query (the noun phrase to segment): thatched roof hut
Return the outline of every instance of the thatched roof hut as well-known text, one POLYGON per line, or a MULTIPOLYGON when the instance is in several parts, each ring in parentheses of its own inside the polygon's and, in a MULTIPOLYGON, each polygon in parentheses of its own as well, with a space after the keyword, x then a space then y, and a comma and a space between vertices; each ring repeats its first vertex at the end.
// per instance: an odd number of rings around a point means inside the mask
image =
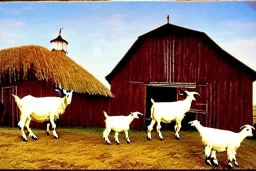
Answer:
POLYGON ((98 95, 108 97, 113 97, 113 96, 109 89, 100 82, 91 74, 82 67, 67 56, 63 52, 59 51, 51 51, 43 47, 35 45, 28 45, 24 46, 9 48, 0 50, 0 84, 6 82, 10 83, 21 80, 27 80, 29 71, 31 71, 35 75, 38 80, 50 80, 54 83, 56 87, 67 89, 73 89, 77 93, 82 93, 90 95, 98 95))
MULTIPOLYGON (((11 94, 16 94, 21 98, 29 94, 36 97, 53 96, 57 96, 61 95, 54 91, 55 87, 63 88, 69 90, 74 90, 74 94, 72 99, 72 103, 68 106, 64 114, 61 118, 59 124, 60 126, 99 127, 104 127, 104 116, 102 111, 109 111, 109 103, 113 96, 109 89, 99 81, 95 77, 66 55, 65 51, 59 50, 49 50, 43 47, 35 45, 27 45, 24 46, 8 48, 0 50, 0 100, 5 104, 5 109, 2 119, 0 115, 0 126, 7 126, 16 127, 19 120, 19 112, 16 104, 11 94)), ((43 128, 44 124, 32 122, 31 127, 43 128)))

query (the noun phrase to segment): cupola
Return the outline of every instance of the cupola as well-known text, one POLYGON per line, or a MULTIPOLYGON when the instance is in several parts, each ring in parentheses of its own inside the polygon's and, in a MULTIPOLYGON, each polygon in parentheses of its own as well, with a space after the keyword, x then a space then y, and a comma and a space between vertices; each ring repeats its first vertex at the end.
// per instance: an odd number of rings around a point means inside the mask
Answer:
POLYGON ((68 42, 61 37, 61 30, 64 28, 60 28, 58 37, 50 41, 51 44, 52 42, 52 51, 55 50, 63 51, 66 55, 67 51, 67 46, 68 42))

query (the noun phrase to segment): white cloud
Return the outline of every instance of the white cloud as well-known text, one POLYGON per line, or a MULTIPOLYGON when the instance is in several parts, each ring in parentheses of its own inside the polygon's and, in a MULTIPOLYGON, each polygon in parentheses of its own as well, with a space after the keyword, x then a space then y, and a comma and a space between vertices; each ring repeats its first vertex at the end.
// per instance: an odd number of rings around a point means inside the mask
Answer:
POLYGON ((125 16, 120 14, 114 14, 116 15, 112 15, 108 17, 105 19, 101 19, 99 20, 103 21, 103 25, 104 23, 109 25, 111 26, 115 26, 114 27, 122 25, 123 21, 122 22, 122 18, 125 16))
POLYGON ((5 41, 0 41, 0 47, 1 47, 3 43, 4 48, 16 46, 19 46, 24 39, 25 33, 24 35, 24 30, 28 30, 26 28, 26 24, 24 21, 20 20, 11 19, 5 18, 1 18, 0 21, 0 26, 1 24, 0 31, 0 40, 4 40, 5 41))
POLYGON ((21 15, 22 13, 26 11, 33 10, 33 7, 30 5, 26 5, 28 6, 25 6, 21 8, 11 9, 13 8, 8 8, 8 9, 4 7, 5 6, 0 7, 0 12, 1 10, 2 14, 13 16, 21 15))
POLYGON ((18 21, 14 24, 18 27, 22 27, 26 24, 25 23, 21 21, 18 21))
POLYGON ((89 33, 91 34, 87 34, 83 37, 88 38, 100 38, 100 34, 98 33, 89 33))
MULTIPOLYGON (((232 41, 220 42, 219 45, 221 45, 222 48, 240 61, 242 62, 252 69, 256 71, 256 36, 245 39, 236 39, 232 41)), ((253 85, 253 104, 256 105, 256 82, 254 82, 253 85)))
POLYGON ((219 28, 221 28, 221 32, 218 33, 218 35, 223 37, 223 39, 237 38, 242 37, 243 37, 249 33, 247 32, 255 32, 256 28, 256 23, 254 22, 250 22, 235 20, 230 20, 228 21, 222 22, 219 24, 219 28))
POLYGON ((25 26, 25 22, 20 20, 8 19, 0 19, 1 30, 10 30, 14 28, 21 27, 25 26))
POLYGON ((221 42, 219 44, 223 49, 239 60, 248 66, 256 71, 256 36, 245 39, 236 39, 231 41, 221 42))

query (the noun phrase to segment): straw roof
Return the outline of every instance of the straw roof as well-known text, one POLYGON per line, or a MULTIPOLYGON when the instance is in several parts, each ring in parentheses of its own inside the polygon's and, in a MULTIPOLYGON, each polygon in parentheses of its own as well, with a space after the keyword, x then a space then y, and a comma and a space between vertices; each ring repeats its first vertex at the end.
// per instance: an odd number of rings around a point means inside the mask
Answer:
POLYGON ((92 75, 82 67, 75 62, 64 53, 59 51, 51 51, 43 47, 34 45, 28 45, 24 46, 16 47, 5 49, 0 50, 0 72, 1 76, 0 79, 0 83, 5 82, 4 79, 7 74, 11 83, 20 80, 27 80, 29 70, 32 70, 38 80, 42 80, 51 81, 58 87, 66 89, 72 89, 78 93, 83 93, 91 95, 100 95, 108 97, 113 97, 113 95, 107 87, 105 86, 92 75), (23 76, 21 79, 21 75, 23 76))

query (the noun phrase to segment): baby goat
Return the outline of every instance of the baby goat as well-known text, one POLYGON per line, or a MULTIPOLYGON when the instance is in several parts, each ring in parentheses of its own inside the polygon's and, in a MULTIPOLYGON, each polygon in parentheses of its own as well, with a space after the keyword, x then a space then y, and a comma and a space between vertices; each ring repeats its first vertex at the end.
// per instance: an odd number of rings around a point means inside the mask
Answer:
POLYGON ((130 125, 132 121, 136 118, 137 119, 139 118, 138 115, 143 115, 142 113, 138 112, 131 112, 131 114, 127 116, 122 116, 124 115, 118 116, 108 116, 106 112, 104 110, 103 112, 106 119, 105 121, 106 127, 106 128, 103 132, 103 137, 108 145, 111 145, 111 143, 109 139, 108 138, 109 133, 110 135, 111 130, 115 131, 115 135, 114 137, 117 144, 120 144, 118 137, 119 133, 120 132, 124 131, 126 136, 127 143, 130 143, 130 140, 128 134, 128 130, 130 129, 130 125))

